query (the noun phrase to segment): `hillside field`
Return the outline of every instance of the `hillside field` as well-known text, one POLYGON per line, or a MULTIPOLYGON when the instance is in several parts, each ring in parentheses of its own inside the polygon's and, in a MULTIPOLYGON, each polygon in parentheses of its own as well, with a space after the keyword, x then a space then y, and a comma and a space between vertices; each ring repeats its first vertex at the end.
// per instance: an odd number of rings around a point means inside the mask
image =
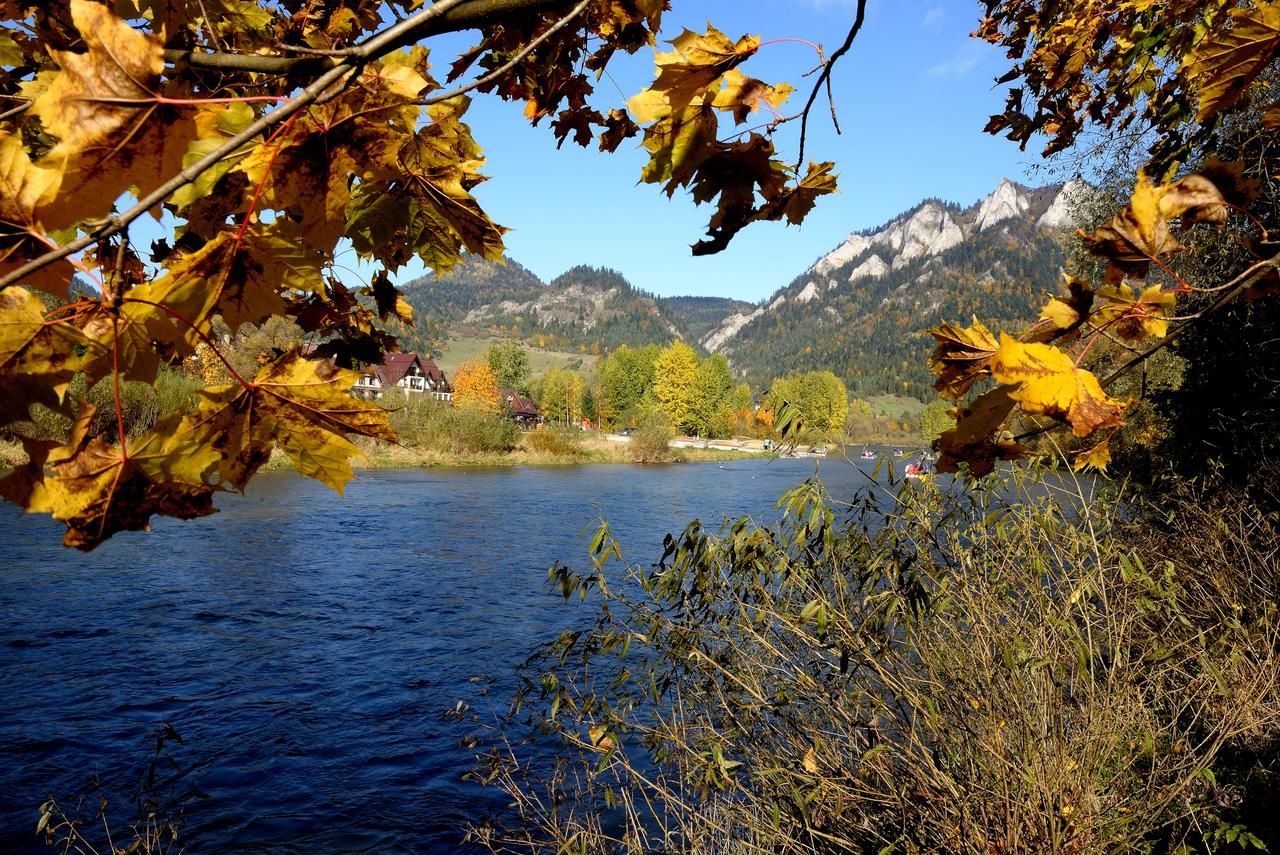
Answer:
MULTIPOLYGON (((433 360, 451 378, 459 366, 468 361, 486 356, 490 343, 507 340, 500 336, 479 331, 467 331, 451 330, 442 351, 433 360)), ((589 383, 592 379, 597 358, 591 354, 535 348, 522 341, 530 362, 532 377, 537 379, 554 367, 577 370, 582 373, 589 383)))

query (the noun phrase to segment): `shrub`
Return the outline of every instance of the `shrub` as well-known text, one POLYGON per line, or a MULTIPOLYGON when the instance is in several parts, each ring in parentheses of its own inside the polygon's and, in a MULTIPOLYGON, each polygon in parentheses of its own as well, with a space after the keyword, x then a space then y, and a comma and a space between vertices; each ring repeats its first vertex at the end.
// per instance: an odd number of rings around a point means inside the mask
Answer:
POLYGON ((502 417, 486 415, 469 408, 454 408, 444 403, 418 396, 408 396, 398 393, 386 393, 378 402, 391 410, 390 423, 404 445, 454 454, 500 453, 512 450, 519 441, 520 431, 513 423, 502 417))
POLYGON ((630 448, 632 460, 639 463, 661 462, 672 459, 669 443, 675 436, 675 431, 669 419, 661 412, 656 410, 649 413, 631 438, 630 448))
MULTIPOLYGON (((120 386, 120 413, 126 436, 135 436, 147 431, 163 416, 188 412, 196 403, 196 391, 201 385, 184 374, 161 366, 155 385, 138 382, 123 382, 120 386)), ((117 419, 114 384, 110 378, 103 379, 87 390, 84 375, 77 375, 70 384, 68 395, 73 402, 85 401, 95 406, 96 410, 90 428, 90 435, 101 434, 110 441, 116 441, 119 432, 117 419)), ((38 405, 32 408, 31 422, 16 424, 14 434, 23 434, 37 439, 65 441, 72 425, 72 419, 38 405)))
MULTIPOLYGON (((514 798, 520 817, 507 827, 476 836, 493 848, 644 852, 1174 852, 1263 843, 1248 807, 1275 782, 1275 736, 1280 714, 1277 608, 1272 595, 1280 560, 1268 550, 1276 533, 1247 518, 1212 549, 1137 540, 1101 509, 1052 485, 1011 480, 952 498, 930 485, 907 486, 881 510, 870 492, 843 515, 815 481, 784 496, 782 523, 764 527, 744 518, 711 536, 696 522, 668 539, 658 564, 625 568, 626 582, 606 578, 606 569, 622 552, 604 525, 596 534, 585 573, 557 565, 550 574, 565 596, 595 594, 603 604, 594 625, 564 634, 531 661, 519 705, 558 762, 527 764, 509 743, 492 752, 485 772, 514 798)), ((513 719, 511 737, 525 735, 513 719)))
POLYGON ((583 446, 583 432, 575 428, 547 428, 526 433, 523 438, 523 444, 530 451, 553 455, 570 456, 577 456, 585 453, 583 446))

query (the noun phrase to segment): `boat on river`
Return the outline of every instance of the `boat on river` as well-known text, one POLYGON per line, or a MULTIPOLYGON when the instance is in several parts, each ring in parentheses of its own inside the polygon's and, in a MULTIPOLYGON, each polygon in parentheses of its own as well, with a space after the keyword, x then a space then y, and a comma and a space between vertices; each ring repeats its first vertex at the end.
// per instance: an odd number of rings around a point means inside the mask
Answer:
POLYGON ((869 449, 865 449, 860 453, 860 458, 864 460, 875 460, 877 456, 874 452, 869 449))

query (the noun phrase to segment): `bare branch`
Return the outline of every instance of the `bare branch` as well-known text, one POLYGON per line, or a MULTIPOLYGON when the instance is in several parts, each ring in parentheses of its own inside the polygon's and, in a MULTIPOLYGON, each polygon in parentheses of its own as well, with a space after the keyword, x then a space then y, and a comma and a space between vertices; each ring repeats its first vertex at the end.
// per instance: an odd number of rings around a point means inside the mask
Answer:
POLYGON ((866 0, 858 0, 855 20, 840 48, 823 64, 822 69, 811 91, 801 115, 801 127, 799 149, 797 159, 797 171, 802 170, 806 143, 808 116, 819 94, 828 82, 834 65, 842 56, 850 50, 864 22, 866 5, 866 0))

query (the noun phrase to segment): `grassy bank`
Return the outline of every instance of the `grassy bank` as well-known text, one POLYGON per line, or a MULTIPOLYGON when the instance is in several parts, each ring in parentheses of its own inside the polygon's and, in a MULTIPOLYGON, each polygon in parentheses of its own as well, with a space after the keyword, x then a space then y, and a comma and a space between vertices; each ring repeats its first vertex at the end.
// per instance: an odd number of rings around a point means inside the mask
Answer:
MULTIPOLYGON (((538 448, 524 442, 509 451, 478 451, 461 454, 438 448, 401 446, 378 442, 359 443, 367 458, 354 462, 355 468, 401 468, 447 466, 548 466, 596 463, 611 464, 635 462, 633 451, 629 444, 612 442, 596 437, 586 437, 575 446, 564 448, 538 448)), ((724 461, 758 457, 758 454, 710 449, 671 449, 667 462, 724 461)))

